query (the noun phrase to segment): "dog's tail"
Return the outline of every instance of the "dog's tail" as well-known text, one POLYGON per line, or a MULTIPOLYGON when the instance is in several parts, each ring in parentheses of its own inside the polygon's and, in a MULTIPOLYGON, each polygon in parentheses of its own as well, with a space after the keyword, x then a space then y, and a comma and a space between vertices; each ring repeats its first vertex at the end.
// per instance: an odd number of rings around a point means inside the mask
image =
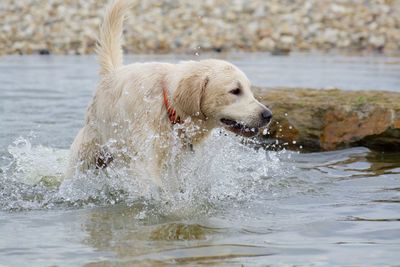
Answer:
POLYGON ((107 9, 104 20, 101 26, 96 50, 100 64, 100 74, 105 75, 112 72, 123 64, 122 36, 123 28, 123 23, 125 19, 127 13, 131 5, 129 0, 113 0, 107 9))

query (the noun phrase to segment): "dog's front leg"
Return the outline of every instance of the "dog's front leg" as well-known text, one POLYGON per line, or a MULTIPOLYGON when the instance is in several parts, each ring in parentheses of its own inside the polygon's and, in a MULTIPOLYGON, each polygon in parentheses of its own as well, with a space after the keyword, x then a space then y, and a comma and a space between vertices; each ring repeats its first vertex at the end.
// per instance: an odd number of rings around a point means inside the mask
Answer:
POLYGON ((91 131, 84 127, 79 132, 71 146, 69 165, 66 174, 66 178, 71 178, 77 170, 78 171, 83 172, 89 169, 96 167, 97 158, 100 153, 100 146, 97 138, 91 131))

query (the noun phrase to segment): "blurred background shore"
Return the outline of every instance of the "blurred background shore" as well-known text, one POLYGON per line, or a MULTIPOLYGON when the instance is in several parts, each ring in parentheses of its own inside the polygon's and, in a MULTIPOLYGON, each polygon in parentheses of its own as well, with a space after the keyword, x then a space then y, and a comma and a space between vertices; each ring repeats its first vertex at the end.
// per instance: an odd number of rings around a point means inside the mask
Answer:
MULTIPOLYGON (((243 0, 227 1, 217 0, 195 1, 190 0, 172 1, 149 1, 135 1, 125 27, 125 48, 127 53, 197 53, 201 51, 223 52, 228 51, 267 51, 280 54, 295 51, 381 52, 387 54, 400 54, 400 0, 273 0, 268 1, 258 0, 247 1, 243 0)), ((1 0, 0 5, 0 55, 19 54, 92 54, 95 48, 97 32, 108 0, 1 0)))

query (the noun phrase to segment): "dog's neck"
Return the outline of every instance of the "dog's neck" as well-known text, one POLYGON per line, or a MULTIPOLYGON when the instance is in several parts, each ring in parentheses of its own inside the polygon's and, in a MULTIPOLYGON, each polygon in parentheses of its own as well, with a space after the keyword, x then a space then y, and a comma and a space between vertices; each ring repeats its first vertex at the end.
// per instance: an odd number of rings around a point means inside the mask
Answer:
POLYGON ((168 117, 171 123, 174 124, 180 124, 181 122, 180 118, 176 113, 176 111, 172 106, 169 100, 168 94, 168 90, 164 84, 162 89, 163 91, 163 102, 165 107, 167 111, 168 117))
POLYGON ((211 129, 215 127, 211 121, 203 118, 203 117, 190 116, 185 113, 178 108, 174 106, 169 95, 168 84, 168 80, 164 80, 162 83, 163 105, 165 107, 168 118, 171 126, 178 124, 178 129, 180 132, 179 136, 184 135, 184 140, 183 140, 186 145, 189 144, 191 147, 205 138, 209 133, 211 129))

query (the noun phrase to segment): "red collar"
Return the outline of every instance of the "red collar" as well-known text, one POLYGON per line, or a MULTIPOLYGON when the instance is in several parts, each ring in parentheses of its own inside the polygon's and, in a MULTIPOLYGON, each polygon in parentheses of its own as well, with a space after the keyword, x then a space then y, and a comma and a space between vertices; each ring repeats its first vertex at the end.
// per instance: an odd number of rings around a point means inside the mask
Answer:
POLYGON ((163 88, 163 102, 167 110, 168 116, 171 123, 174 124, 178 123, 179 124, 181 123, 180 118, 179 116, 176 116, 176 110, 171 106, 169 102, 168 97, 167 89, 164 87, 163 88))

